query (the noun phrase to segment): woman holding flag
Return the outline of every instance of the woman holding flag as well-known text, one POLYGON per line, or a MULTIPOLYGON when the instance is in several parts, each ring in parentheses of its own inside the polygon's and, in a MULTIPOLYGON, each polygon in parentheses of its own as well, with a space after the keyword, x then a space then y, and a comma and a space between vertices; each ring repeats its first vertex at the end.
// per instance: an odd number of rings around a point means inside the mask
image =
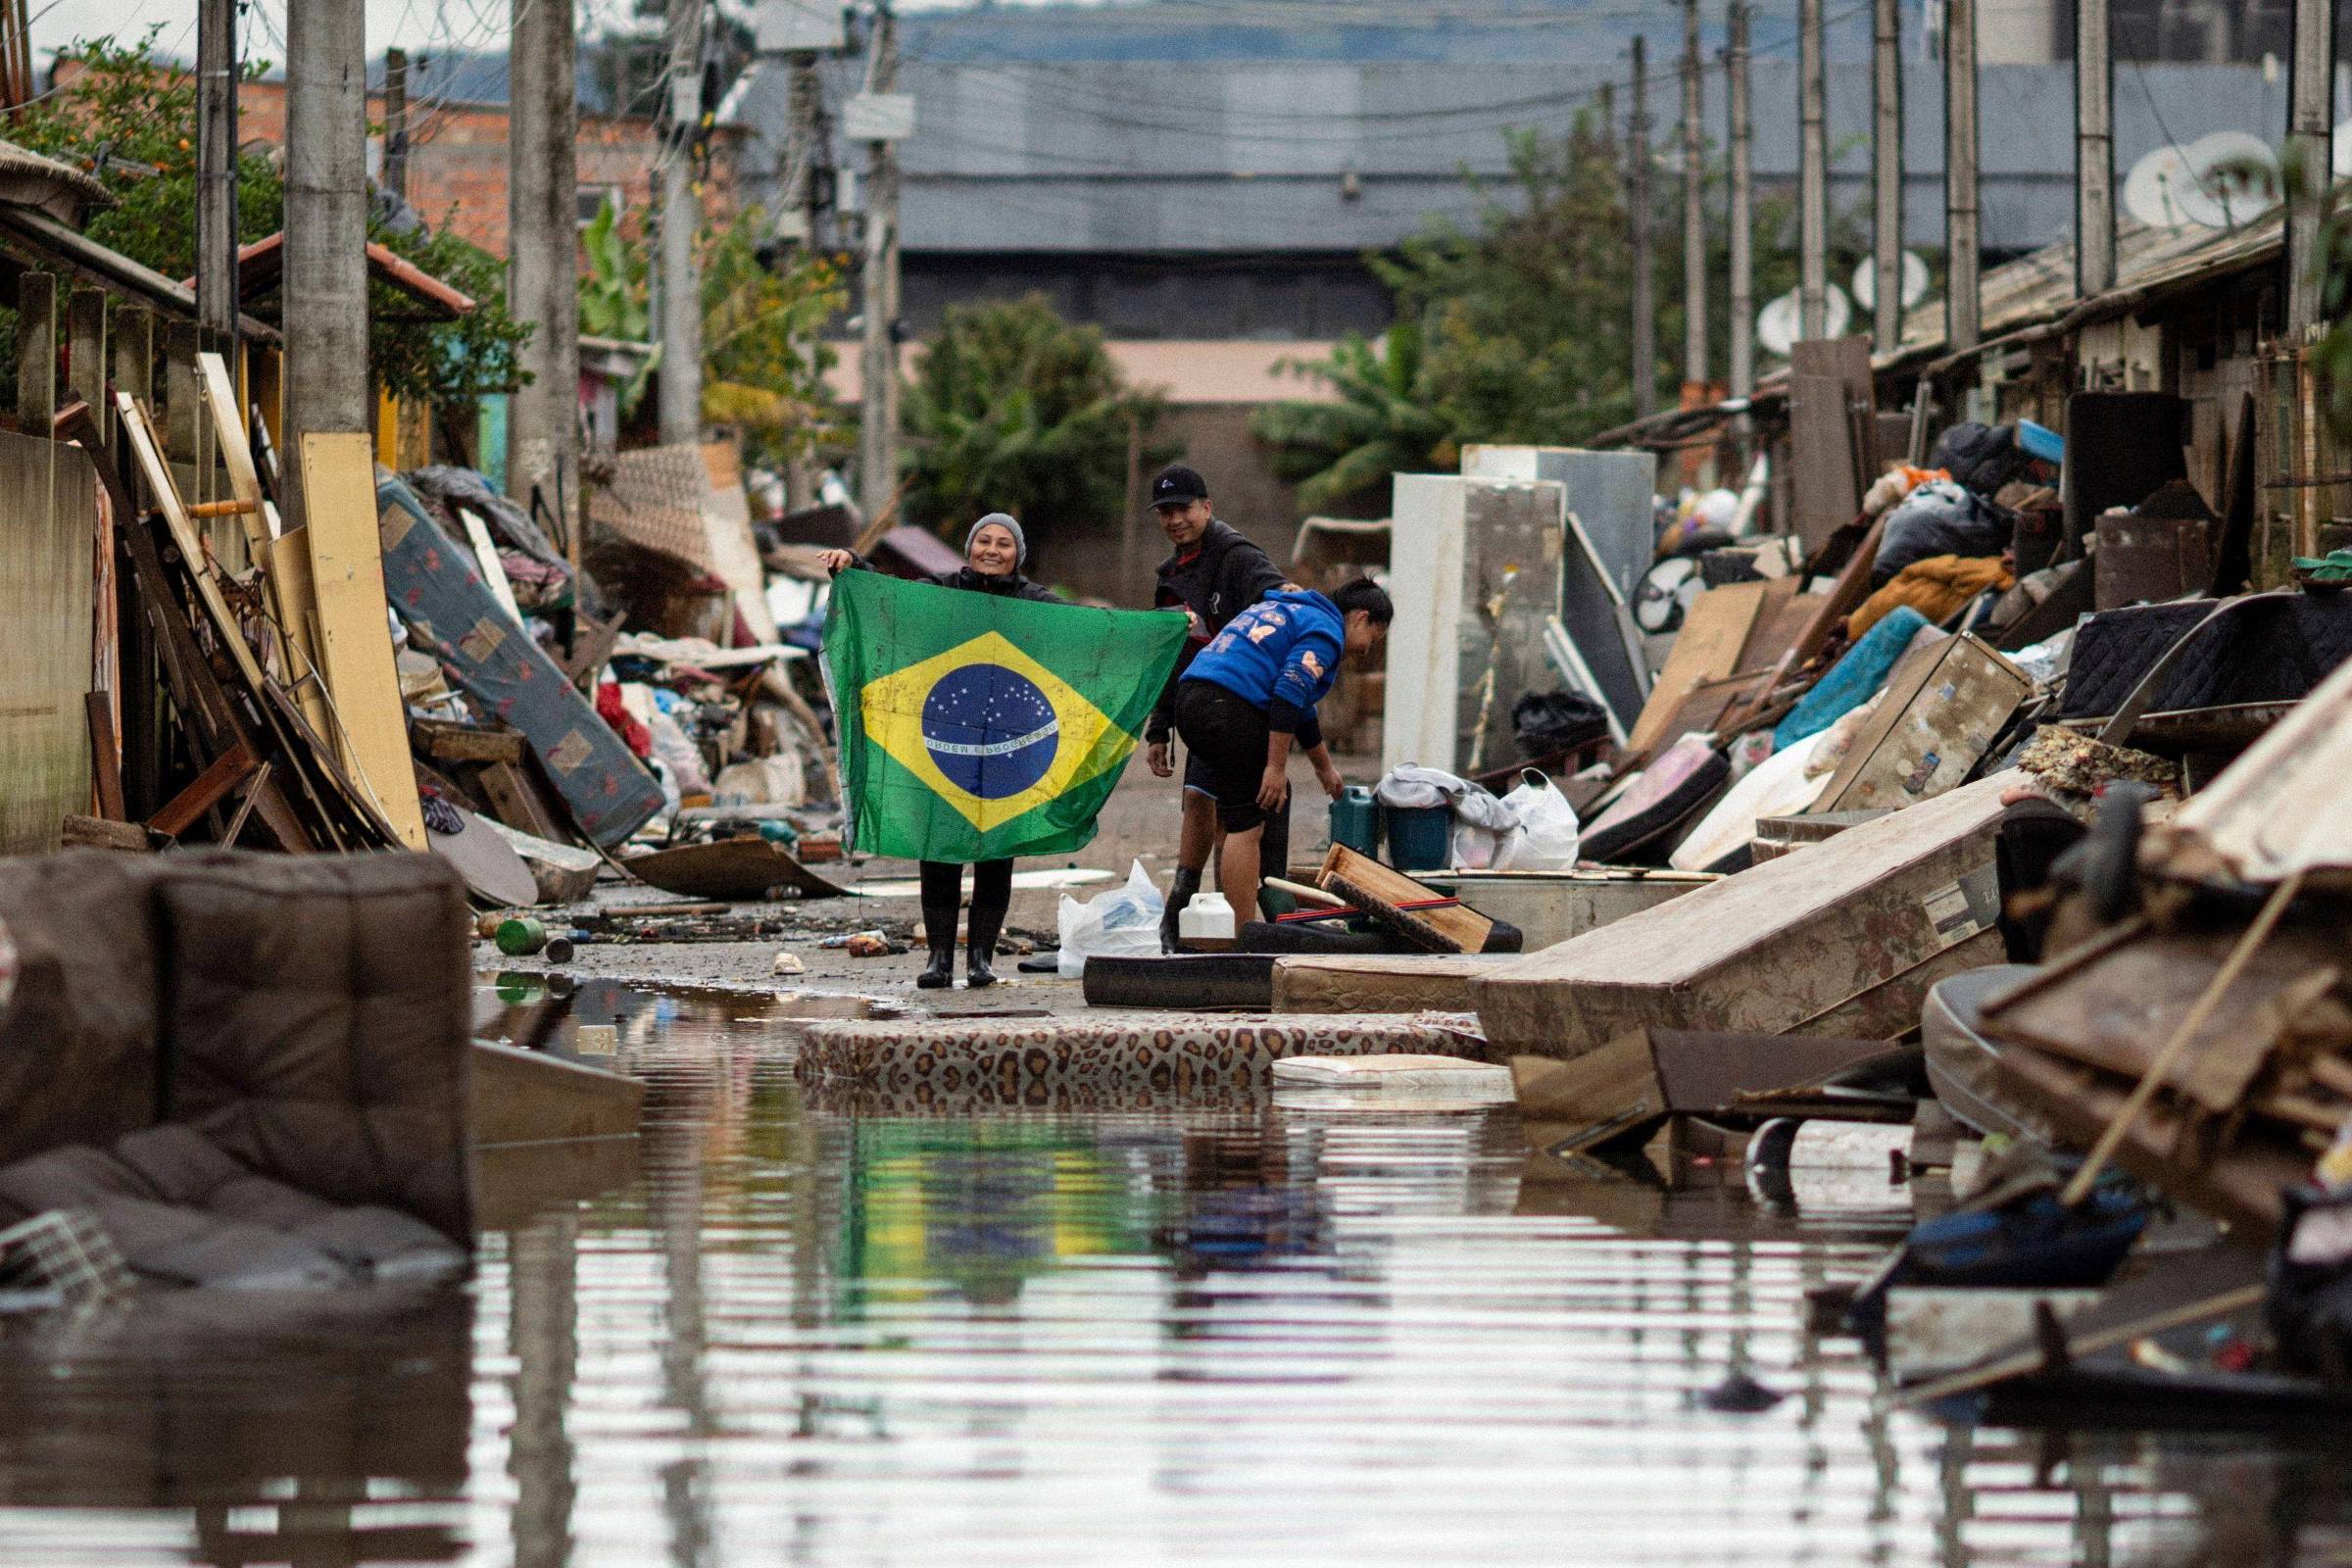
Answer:
MULTIPOLYGON (((1027 552, 1025 535, 1017 519, 1002 512, 983 515, 967 533, 964 565, 930 579, 941 586, 989 595, 1058 604, 1066 601, 1021 574, 1027 552)), ((931 961, 915 982, 926 990, 951 986, 963 864, 925 858, 920 861, 921 906, 931 961)), ((967 938, 967 986, 976 989, 997 983, 991 964, 1009 903, 1012 860, 1008 858, 974 862, 967 938)), ((847 550, 825 551, 818 559, 832 576, 852 568, 872 569, 868 562, 847 550)))

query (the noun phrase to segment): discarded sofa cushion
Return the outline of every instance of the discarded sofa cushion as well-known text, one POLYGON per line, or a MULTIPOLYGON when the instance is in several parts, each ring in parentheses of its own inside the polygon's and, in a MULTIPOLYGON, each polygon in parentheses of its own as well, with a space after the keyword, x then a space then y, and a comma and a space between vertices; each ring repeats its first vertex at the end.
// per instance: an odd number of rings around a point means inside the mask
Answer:
POLYGON ((795 1071, 803 1079, 841 1080, 893 1093, 928 1093, 945 1101, 968 1094, 1016 1101, 1031 1094, 1044 1101, 1077 1084, 1166 1091, 1250 1089, 1265 1084, 1271 1061, 1287 1055, 1419 1053, 1476 1054, 1476 1044, 1463 1035, 1403 1017, 1334 1014, 1227 1019, 1195 1014, 1139 1012, 1075 1018, 808 1023, 795 1071))
POLYGON ((1926 988, 1943 975, 1999 956, 1993 840, 2002 809, 1998 797, 2015 779, 1997 775, 1858 825, 1798 854, 1778 858, 1485 974, 1471 991, 1494 1054, 1577 1057, 1639 1026, 1890 1038, 1916 1025, 1926 988))
MULTIPOLYGON (((2144 710, 2153 712, 2249 703, 2280 703, 2300 700, 2352 654, 2352 594, 2322 593, 2245 603, 2197 632, 2144 710)), ((2074 639, 2060 718, 2099 717, 2115 714, 2154 663, 2215 608, 2210 600, 2124 608, 2100 612, 2082 622, 2074 639)))
POLYGON ((470 1005, 468 920, 462 884, 446 862, 433 856, 254 857, 217 854, 175 856, 156 876, 172 1039, 165 1117, 195 1127, 244 1167, 342 1206, 382 1202, 414 1213, 464 1246, 471 1236, 466 1114, 470 1005))
POLYGON ((92 849, 0 860, 0 906, 16 963, 16 983, 0 1021, 0 1165, 58 1144, 105 1145, 155 1120, 158 1070, 157 957, 145 888, 146 858, 92 849))

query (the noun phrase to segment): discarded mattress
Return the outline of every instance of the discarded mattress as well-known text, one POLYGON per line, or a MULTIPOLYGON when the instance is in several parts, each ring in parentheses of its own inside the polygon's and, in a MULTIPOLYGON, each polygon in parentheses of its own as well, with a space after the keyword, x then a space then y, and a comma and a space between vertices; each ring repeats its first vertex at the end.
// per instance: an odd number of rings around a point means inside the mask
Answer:
POLYGON ((558 667, 493 597, 469 552, 456 547, 403 482, 387 476, 376 487, 387 598, 418 646, 438 658, 460 683, 498 717, 522 733, 586 835, 601 846, 617 845, 660 810, 664 801, 658 783, 558 667))
POLYGON ((1475 1036, 1418 1015, 1298 1014, 1271 1019, 1226 1020, 1180 1013, 1138 1013, 1113 1018, 953 1020, 934 1023, 825 1021, 808 1023, 795 1073, 803 1080, 841 1081, 902 1095, 925 1090, 944 1099, 971 1093, 1016 1102, 1028 1096, 1079 1085, 1183 1093, 1199 1089, 1252 1089, 1266 1084, 1272 1061, 1297 1054, 1342 1055, 1415 1053, 1484 1058, 1475 1036))
POLYGON ((1343 1013, 1414 1013, 1432 1009, 1464 1010, 1470 1008, 1470 981, 1507 959, 1487 956, 1418 954, 1390 956, 1299 956, 1280 957, 1273 964, 1270 986, 1272 1011, 1287 1014, 1343 1013))
POLYGON ((1894 610, 1868 630, 1804 696, 1773 731, 1775 752, 1786 750, 1806 737, 1826 729, 1880 690, 1916 636, 1931 624, 1915 610, 1905 605, 1894 610))
MULTIPOLYGON (((2352 654, 2352 595, 2321 592, 2243 604, 2198 632, 2142 710, 2157 712, 2253 703, 2292 702, 2304 697, 2352 654)), ((2083 620, 2075 637, 2059 718, 2070 719, 2113 715, 2155 662, 2215 608, 2215 601, 2189 601, 2106 611, 2083 620)))
POLYGON ((1997 775, 1850 829, 1797 856, 1783 857, 1558 946, 1500 966, 1474 982, 1472 991, 1493 1054, 1575 1058, 1637 1026, 1890 1038, 1915 1026, 1927 988, 1945 975, 1997 959, 2001 951, 1993 850, 2003 789, 2014 780, 1997 775))
POLYGON ((1687 735, 1658 757, 1624 794, 1581 833, 1580 850, 1587 858, 1603 862, 1637 851, 1663 835, 1720 792, 1730 777, 1730 762, 1707 736, 1687 735))

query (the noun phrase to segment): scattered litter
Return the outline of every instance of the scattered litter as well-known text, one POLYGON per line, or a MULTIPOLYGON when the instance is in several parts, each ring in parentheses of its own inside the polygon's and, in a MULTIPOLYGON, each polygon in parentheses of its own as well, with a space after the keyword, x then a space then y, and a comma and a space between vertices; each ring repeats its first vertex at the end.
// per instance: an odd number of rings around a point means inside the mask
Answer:
POLYGON ((775 955, 771 966, 771 973, 779 977, 806 973, 807 963, 796 954, 788 950, 782 950, 775 955))

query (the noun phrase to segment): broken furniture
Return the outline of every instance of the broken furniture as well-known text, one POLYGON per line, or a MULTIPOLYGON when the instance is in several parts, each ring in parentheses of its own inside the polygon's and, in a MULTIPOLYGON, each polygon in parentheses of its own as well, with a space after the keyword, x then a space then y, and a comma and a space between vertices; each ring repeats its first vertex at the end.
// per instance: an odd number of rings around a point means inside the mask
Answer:
POLYGON ((0 1015, 0 1100, 13 1109, 0 1131, 0 1207, 11 1220, 43 1206, 92 1207, 137 1274, 177 1283, 344 1282, 462 1261, 473 1236, 467 1122, 468 926, 463 890, 453 869, 428 856, 285 857, 217 851, 135 858, 82 850, 0 862, 0 903, 18 957, 17 991, 0 1015))

